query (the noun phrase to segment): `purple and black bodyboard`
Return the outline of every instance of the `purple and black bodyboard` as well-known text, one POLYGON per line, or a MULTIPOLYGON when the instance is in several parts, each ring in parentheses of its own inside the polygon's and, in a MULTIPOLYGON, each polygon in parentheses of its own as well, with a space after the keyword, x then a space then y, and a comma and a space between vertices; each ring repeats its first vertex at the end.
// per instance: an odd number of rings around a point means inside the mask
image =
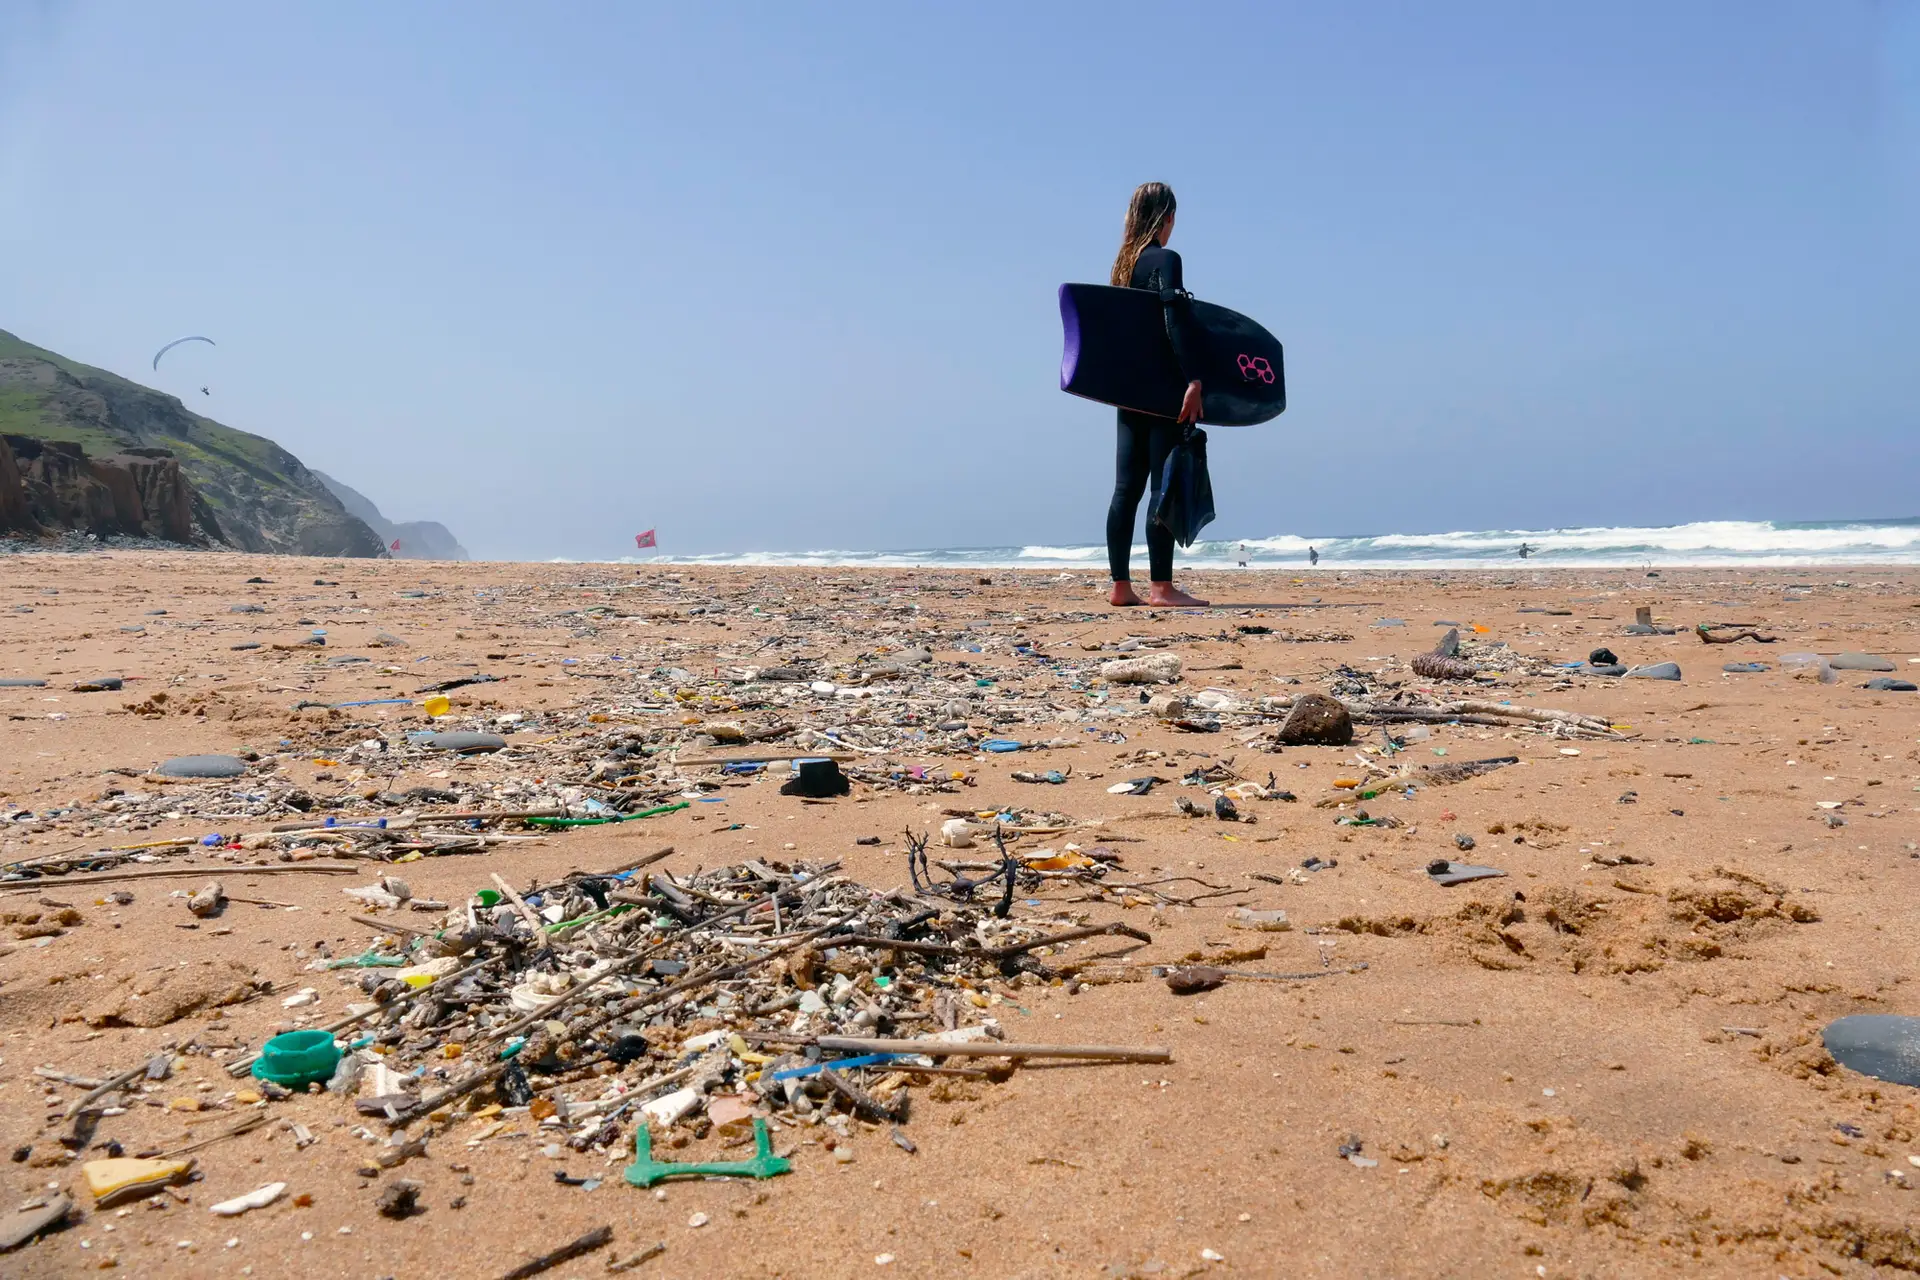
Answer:
MULTIPOLYGON (((1161 297, 1154 291, 1070 282, 1059 287, 1059 299, 1064 335, 1061 390, 1106 404, 1168 418, 1177 417, 1186 386, 1167 335, 1161 297)), ((1248 426, 1271 420, 1286 408, 1282 344, 1252 319, 1220 306, 1195 300, 1190 305, 1200 349, 1193 353, 1203 390, 1203 425, 1248 426)))

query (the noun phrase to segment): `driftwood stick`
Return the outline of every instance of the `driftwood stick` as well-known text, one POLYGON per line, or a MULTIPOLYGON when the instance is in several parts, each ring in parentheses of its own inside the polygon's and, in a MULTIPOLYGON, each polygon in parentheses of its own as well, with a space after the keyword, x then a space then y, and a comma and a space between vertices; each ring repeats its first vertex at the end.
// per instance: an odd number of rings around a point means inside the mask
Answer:
POLYGON ((1153 940, 1149 934, 1119 922, 1111 922, 1104 925, 1083 927, 1040 938, 1024 943, 1018 943, 990 949, 985 953, 992 959, 1002 959, 1038 948, 1091 937, 1118 935, 1149 943, 1153 940))
MULTIPOLYGON (((531 810, 501 811, 481 811, 454 813, 438 813, 417 815, 411 820, 417 823, 431 822, 479 820, 483 821, 524 819, 530 817, 566 817, 565 808, 544 808, 531 810)), ((321 829, 329 829, 324 821, 300 821, 278 824, 269 829, 276 834, 321 829)), ((335 817, 334 829, 359 823, 376 823, 383 817, 392 818, 391 813, 353 817, 335 817)))
POLYGON ((527 1280, 565 1262, 596 1250, 612 1242, 613 1230, 610 1225, 603 1225, 554 1250, 539 1256, 505 1273, 500 1280, 527 1280))
POLYGON ((669 759, 667 763, 677 766, 691 766, 722 765, 740 763, 763 763, 786 762, 802 759, 831 759, 837 761, 855 761, 861 757, 849 752, 803 751, 780 754, 752 754, 732 756, 710 756, 685 759, 669 759))
POLYGON ((551 889, 563 887, 578 880, 610 877, 643 868, 671 856, 675 851, 675 847, 670 845, 639 858, 620 863, 613 867, 595 871, 571 871, 563 879, 535 887, 530 893, 544 893, 551 889))
POLYGON ((630 1270, 664 1253, 667 1247, 663 1240, 619 1261, 609 1260, 607 1270, 614 1273, 630 1270))
POLYGON ((1461 700, 1448 705, 1459 711, 1492 715, 1512 719, 1528 720, 1541 723, 1571 722, 1595 729, 1610 730, 1610 722, 1574 712, 1548 708, 1524 707, 1479 700, 1461 700))
POLYGON ((1136 1047, 1082 1044, 1003 1043, 994 1041, 949 1042, 905 1039, 822 1036, 814 1040, 821 1049, 860 1055, 887 1053, 925 1055, 933 1057, 961 1056, 1035 1058, 1072 1058, 1127 1062, 1172 1062, 1171 1050, 1163 1047, 1136 1047))
POLYGON ((336 874, 358 874, 361 868, 347 864, 314 862, 300 864, 260 867, 226 864, 210 866, 146 868, 128 871, 116 871, 45 877, 36 881, 0 882, 4 886, 22 890, 38 891, 58 885, 92 884, 147 879, 192 877, 214 874, 236 876, 305 873, 336 874))
MULTIPOLYGON (((391 931, 409 934, 415 936, 434 936, 439 930, 393 921, 387 921, 368 916, 350 915, 349 920, 383 931, 391 931)), ((240 899, 229 899, 236 901, 240 899)))
POLYGON ((509 899, 534 936, 536 943, 544 942, 545 923, 506 880, 497 873, 489 873, 493 882, 509 899))
POLYGON ((69 1106, 62 1118, 70 1119, 88 1108, 95 1101, 147 1072, 150 1059, 103 1082, 69 1106))

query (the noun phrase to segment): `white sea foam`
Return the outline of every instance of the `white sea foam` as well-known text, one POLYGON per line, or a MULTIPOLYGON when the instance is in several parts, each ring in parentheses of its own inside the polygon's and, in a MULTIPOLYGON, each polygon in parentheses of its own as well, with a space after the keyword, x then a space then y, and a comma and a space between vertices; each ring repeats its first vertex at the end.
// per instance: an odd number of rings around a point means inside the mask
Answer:
MULTIPOLYGON (((1822 522, 1707 521, 1670 526, 1476 530, 1355 536, 1287 534, 1203 541, 1179 552, 1178 563, 1188 567, 1227 568, 1238 566, 1244 545, 1250 565, 1257 568, 1307 568, 1309 546, 1319 551, 1322 569, 1464 568, 1509 567, 1523 563, 1516 552, 1523 543, 1534 552, 1524 563, 1540 567, 1623 566, 1775 566, 1859 564, 1920 564, 1920 518, 1822 522)), ((773 551, 621 559, 620 563, 908 567, 1050 567, 1094 573, 1105 569, 1104 545, 1041 545, 869 551, 847 550, 773 551)), ((1144 569, 1145 547, 1133 548, 1135 567, 1144 569)))

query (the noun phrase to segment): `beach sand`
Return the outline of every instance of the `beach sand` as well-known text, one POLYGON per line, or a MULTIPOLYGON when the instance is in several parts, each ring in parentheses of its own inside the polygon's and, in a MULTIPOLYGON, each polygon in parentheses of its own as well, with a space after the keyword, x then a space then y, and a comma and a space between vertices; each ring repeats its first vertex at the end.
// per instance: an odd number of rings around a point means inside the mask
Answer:
MULTIPOLYGON (((1006 1081, 915 1092, 910 1154, 862 1125, 845 1164, 794 1128, 795 1172, 772 1181, 669 1185, 662 1197, 618 1180, 629 1153, 548 1160, 525 1134, 467 1145, 476 1122, 458 1121, 401 1171, 423 1183, 425 1212, 400 1222, 376 1215, 362 1118, 330 1094, 269 1103, 263 1127, 195 1152, 202 1180, 127 1208, 97 1210, 58 1144, 60 1110, 84 1090, 35 1078, 37 1066, 102 1079, 171 1046, 195 1045, 169 1080, 98 1130, 131 1151, 179 1146, 245 1116, 212 1049, 259 1042, 299 1014, 326 1020, 359 994, 308 967, 318 943, 349 956, 375 938, 340 891, 371 876, 256 875, 199 850, 154 865, 207 865, 206 877, 129 883, 130 905, 55 879, 3 891, 9 913, 76 907, 83 921, 43 944, 0 932, 0 1128, 10 1207, 56 1184, 76 1195, 74 1224, 0 1258, 6 1276, 195 1275, 487 1278, 605 1223, 614 1244, 546 1274, 581 1278, 660 1240, 637 1276, 1050 1275, 1845 1276, 1920 1271, 1920 1116, 1913 1091, 1838 1069, 1820 1047, 1819 1028, 1843 1013, 1918 1013, 1920 696, 1791 679, 1777 667, 1782 652, 1864 650, 1920 673, 1914 573, 1883 568, 1764 571, 1221 572, 1182 584, 1215 598, 1324 606, 1243 614, 1111 611, 1087 574, 332 561, 206 554, 108 553, 0 558, 0 677, 46 677, 45 688, 0 688, 0 790, 5 862, 245 826, 194 817, 111 826, 98 797, 162 786, 140 775, 166 756, 253 749, 318 797, 435 784, 434 772, 533 783, 593 714, 634 718, 660 667, 694 673, 812 658, 843 667, 879 646, 933 638, 930 671, 1028 709, 990 732, 1085 743, 1043 753, 949 756, 890 749, 875 759, 967 770, 977 781, 960 796, 884 790, 803 806, 766 777, 661 818, 404 867, 415 894, 460 903, 497 873, 518 886, 673 846, 675 871, 765 857, 829 861, 878 889, 906 885, 900 833, 938 826, 940 807, 1038 806, 1096 825, 1064 837, 1117 850, 1128 876, 1252 890, 1225 901, 1288 912, 1291 932, 1235 931, 1222 904, 1077 908, 1153 935, 1130 959, 1162 963, 1264 944, 1235 968, 1334 975, 1176 996, 1155 978, 1082 987, 1004 984, 990 998, 1009 1039, 1170 1046, 1171 1065, 1027 1066, 1006 1081), (1503 726, 1442 725, 1388 757, 1377 725, 1348 746, 1260 750, 1241 729, 1185 733, 1145 717, 1081 718, 1094 704, 1047 660, 1091 671, 1120 637, 1168 638, 1188 668, 1181 689, 1286 697, 1360 678, 1410 695, 1430 686, 1405 670, 1446 620, 1530 659, 1576 662, 1602 644, 1630 663, 1678 660, 1682 682, 1505 675, 1474 696, 1577 711, 1625 727, 1622 738, 1570 740, 1503 726), (451 691, 455 726, 520 712, 542 728, 507 758, 411 758, 397 777, 314 763, 364 738, 425 725, 418 706, 292 711, 294 702, 413 697, 426 684, 484 672, 505 679, 451 691), (81 1016, 144 975, 233 963, 272 981, 275 993, 152 1028, 92 1026, 81 1016), (1147 772, 1173 779, 1213 760, 1297 794, 1297 803, 1243 801, 1253 825, 1177 816, 1174 784, 1136 798, 1106 788, 1147 772), (1366 759, 1389 769, 1506 755, 1519 765, 1359 806, 1400 826, 1339 826, 1338 788, 1366 759), (1707 647, 1687 631, 1698 621, 1753 621, 1780 641, 1707 647), (173 894, 217 877, 243 903, 197 923, 173 894), (1491 864, 1507 877, 1443 889, 1424 874, 1436 857, 1491 864), (290 1184, 278 1204, 229 1220, 207 1207, 275 1180, 290 1184), (1021 785, 1009 773, 1072 766, 1065 785, 1021 785), (1639 605, 1678 635, 1623 635, 1639 605), (122 675, 122 692, 73 693, 76 680, 122 675), (592 1191, 555 1184, 555 1168, 608 1179, 592 1191), (319 1005, 285 1010, 281 997, 307 985, 319 1005), (318 1140, 300 1149, 282 1120, 305 1124, 318 1140), (1764 674, 1722 674, 1744 660, 1775 664, 1764 674), (1019 636, 1038 657, 979 641, 1019 636), (327 647, 280 649, 318 628, 327 647)), ((795 724, 858 721, 829 698, 795 724)), ((1103 704, 1139 709, 1130 688, 1103 704)))

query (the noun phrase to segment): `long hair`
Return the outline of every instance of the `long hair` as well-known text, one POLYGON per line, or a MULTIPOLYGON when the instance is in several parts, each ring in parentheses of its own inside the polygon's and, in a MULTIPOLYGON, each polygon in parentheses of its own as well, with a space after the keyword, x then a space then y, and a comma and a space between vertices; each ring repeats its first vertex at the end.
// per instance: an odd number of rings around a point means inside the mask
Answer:
POLYGON ((1175 213, 1177 202, 1172 188, 1161 182, 1146 182, 1136 188, 1130 200, 1126 217, 1122 243, 1113 267, 1111 282, 1116 287, 1129 287, 1133 271, 1141 253, 1148 244, 1152 243, 1167 219, 1175 213))

